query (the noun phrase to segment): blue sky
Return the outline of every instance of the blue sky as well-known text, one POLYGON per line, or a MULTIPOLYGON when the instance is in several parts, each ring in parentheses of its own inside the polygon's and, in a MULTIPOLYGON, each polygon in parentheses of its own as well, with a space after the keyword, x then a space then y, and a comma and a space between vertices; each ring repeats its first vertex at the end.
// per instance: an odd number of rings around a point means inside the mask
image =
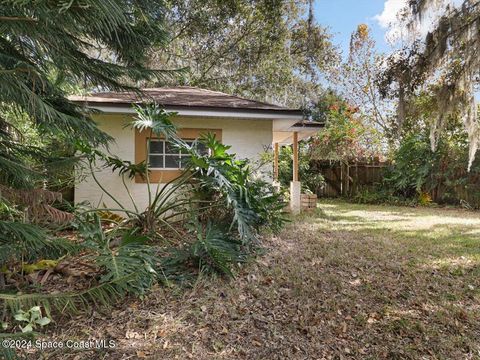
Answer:
MULTIPOLYGON (((349 43, 351 34, 359 24, 364 23, 370 26, 372 36, 376 42, 377 49, 382 52, 387 52, 390 47, 385 40, 386 29, 381 27, 375 16, 384 13, 385 0, 315 0, 315 17, 318 23, 329 28, 333 36, 333 42, 340 47, 344 55, 348 54, 349 43)), ((393 2, 396 0, 391 0, 388 2, 393 2)))

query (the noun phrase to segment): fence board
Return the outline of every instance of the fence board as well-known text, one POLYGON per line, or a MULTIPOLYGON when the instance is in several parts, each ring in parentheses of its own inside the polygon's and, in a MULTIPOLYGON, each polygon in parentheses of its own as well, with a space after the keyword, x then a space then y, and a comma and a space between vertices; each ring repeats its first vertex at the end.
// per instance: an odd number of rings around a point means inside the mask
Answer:
MULTIPOLYGON (((333 197, 346 196, 350 197, 355 196, 358 192, 367 187, 371 187, 382 182, 385 175, 385 169, 390 164, 386 162, 366 163, 354 163, 347 166, 339 162, 327 161, 314 161, 312 164, 315 169, 324 176, 326 183, 324 187, 317 190, 317 197, 333 197)), ((458 174, 458 178, 465 178, 465 183, 461 185, 449 186, 445 183, 441 183, 431 190, 430 193, 433 201, 440 204, 448 204, 461 205, 478 209, 480 208, 480 176, 477 174, 458 174)))
POLYGON ((317 170, 324 176, 326 183, 324 187, 318 190, 317 195, 323 197, 354 196, 358 191, 366 186, 371 186, 382 181, 387 163, 357 163, 346 165, 339 162, 321 161, 317 161, 314 165, 317 170))

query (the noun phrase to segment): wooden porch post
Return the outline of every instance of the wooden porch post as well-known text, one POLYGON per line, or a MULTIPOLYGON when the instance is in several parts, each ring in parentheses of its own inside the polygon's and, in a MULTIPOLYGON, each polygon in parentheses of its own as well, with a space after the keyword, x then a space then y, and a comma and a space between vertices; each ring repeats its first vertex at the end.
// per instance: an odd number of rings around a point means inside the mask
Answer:
POLYGON ((274 145, 274 181, 278 181, 279 173, 279 167, 278 163, 279 157, 279 145, 280 144, 276 143, 274 145))
POLYGON ((299 182, 298 169, 298 156, 299 158, 298 149, 298 132, 293 132, 293 179, 290 184, 290 209, 293 214, 299 214, 301 211, 301 183, 299 182))
POLYGON ((293 132, 293 181, 299 181, 298 176, 298 132, 293 132))

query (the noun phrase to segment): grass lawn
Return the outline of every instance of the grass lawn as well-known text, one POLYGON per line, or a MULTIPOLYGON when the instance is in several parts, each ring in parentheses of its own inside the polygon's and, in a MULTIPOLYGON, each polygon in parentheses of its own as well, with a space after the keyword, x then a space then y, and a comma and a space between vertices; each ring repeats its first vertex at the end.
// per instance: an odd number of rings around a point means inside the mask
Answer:
MULTIPOLYGON (((480 214, 460 210, 357 205, 336 201, 322 201, 316 214, 299 216, 280 236, 267 239, 265 254, 250 264, 246 264, 236 279, 232 281, 200 279, 192 289, 157 288, 146 299, 128 302, 108 313, 95 311, 88 316, 66 321, 47 337, 115 339, 117 346, 113 351, 102 353, 88 352, 89 358, 222 359, 324 359, 480 359, 480 214)), ((65 353, 62 349, 61 358, 86 358, 86 352, 65 353)))

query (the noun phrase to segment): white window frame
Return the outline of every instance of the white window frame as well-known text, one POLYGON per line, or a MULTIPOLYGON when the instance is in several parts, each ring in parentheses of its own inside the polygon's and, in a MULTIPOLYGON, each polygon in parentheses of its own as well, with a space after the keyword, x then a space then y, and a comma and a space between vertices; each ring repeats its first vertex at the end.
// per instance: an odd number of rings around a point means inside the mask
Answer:
MULTIPOLYGON (((182 158, 187 158, 191 156, 187 154, 181 154, 181 152, 175 153, 166 153, 166 146, 168 142, 167 140, 163 139, 151 138, 147 138, 147 162, 150 163, 150 157, 153 156, 162 157, 163 161, 163 167, 154 167, 149 165, 149 169, 156 170, 183 170, 182 163, 182 158), (165 167, 166 161, 166 156, 178 156, 179 160, 179 167, 165 167), (150 153, 150 142, 159 142, 163 143, 163 153, 150 153)), ((196 139, 182 139, 188 143, 193 143, 196 139)))

